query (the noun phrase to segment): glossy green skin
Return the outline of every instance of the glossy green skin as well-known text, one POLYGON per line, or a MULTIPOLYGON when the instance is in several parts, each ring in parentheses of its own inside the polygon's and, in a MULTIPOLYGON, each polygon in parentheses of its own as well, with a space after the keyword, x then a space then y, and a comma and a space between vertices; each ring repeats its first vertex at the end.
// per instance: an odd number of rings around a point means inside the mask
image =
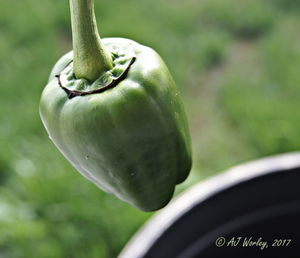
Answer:
MULTIPOLYGON (((136 60, 131 67, 125 79, 116 86, 101 93, 79 96, 69 99, 64 90, 59 86, 56 76, 72 59, 72 52, 62 57, 55 66, 50 76, 49 81, 42 94, 40 105, 40 114, 44 125, 50 137, 54 143, 63 154, 80 173, 105 191, 112 194, 138 208, 145 211, 151 211, 159 209, 166 205, 172 197, 175 185, 184 181, 188 176, 191 166, 191 155, 190 138, 185 114, 178 90, 165 64, 155 51, 130 40, 136 55, 136 60)), ((105 38, 102 43, 116 45, 129 40, 120 38, 105 38)))

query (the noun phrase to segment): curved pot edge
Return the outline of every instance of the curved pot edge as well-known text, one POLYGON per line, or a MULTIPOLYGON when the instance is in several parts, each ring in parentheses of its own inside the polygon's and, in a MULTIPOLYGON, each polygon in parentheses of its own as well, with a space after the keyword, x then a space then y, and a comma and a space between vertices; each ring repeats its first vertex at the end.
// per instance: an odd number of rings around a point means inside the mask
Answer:
POLYGON ((184 214, 200 203, 204 201, 208 198, 233 186, 265 175, 295 168, 300 167, 300 152, 292 152, 263 158, 245 163, 231 168, 217 175, 200 182, 188 189, 175 198, 168 206, 157 213, 139 229, 126 245, 118 257, 119 258, 135 258, 142 257, 152 245, 161 235, 165 230, 184 214))

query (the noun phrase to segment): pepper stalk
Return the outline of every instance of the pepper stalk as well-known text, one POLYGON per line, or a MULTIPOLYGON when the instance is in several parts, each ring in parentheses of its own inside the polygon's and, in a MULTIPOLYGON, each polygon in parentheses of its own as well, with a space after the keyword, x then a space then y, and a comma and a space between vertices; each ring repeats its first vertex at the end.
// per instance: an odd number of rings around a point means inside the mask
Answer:
POLYGON ((76 78, 83 78, 93 82, 104 72, 110 70, 113 66, 112 58, 110 53, 104 46, 101 41, 98 30, 95 16, 93 0, 70 0, 71 17, 72 31, 73 43, 74 63, 73 67, 76 78))

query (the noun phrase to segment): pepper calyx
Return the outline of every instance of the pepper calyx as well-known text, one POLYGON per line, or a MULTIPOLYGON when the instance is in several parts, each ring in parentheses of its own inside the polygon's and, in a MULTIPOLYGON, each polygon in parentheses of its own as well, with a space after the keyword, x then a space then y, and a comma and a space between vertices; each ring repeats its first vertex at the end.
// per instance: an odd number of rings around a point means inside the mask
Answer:
POLYGON ((67 64, 67 65, 60 73, 55 76, 57 78, 59 85, 67 94, 69 99, 73 98, 77 96, 83 96, 103 92, 108 89, 115 87, 120 82, 125 79, 132 65, 136 61, 136 56, 131 46, 125 46, 127 47, 115 48, 110 49, 111 51, 113 62, 113 68, 101 74, 99 78, 92 83, 87 80, 83 78, 77 79, 74 73, 73 64, 73 60, 67 64))

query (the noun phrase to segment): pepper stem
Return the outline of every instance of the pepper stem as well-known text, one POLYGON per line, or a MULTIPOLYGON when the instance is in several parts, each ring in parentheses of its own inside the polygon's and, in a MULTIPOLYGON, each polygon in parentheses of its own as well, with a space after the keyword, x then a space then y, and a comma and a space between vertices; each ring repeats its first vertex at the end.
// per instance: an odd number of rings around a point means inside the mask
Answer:
POLYGON ((104 46, 101 41, 98 31, 97 26, 94 9, 94 5, 93 0, 70 0, 72 31, 73 43, 74 63, 73 67, 76 78, 84 78, 90 81, 95 81, 104 72, 112 68, 113 64, 111 54, 104 46))

